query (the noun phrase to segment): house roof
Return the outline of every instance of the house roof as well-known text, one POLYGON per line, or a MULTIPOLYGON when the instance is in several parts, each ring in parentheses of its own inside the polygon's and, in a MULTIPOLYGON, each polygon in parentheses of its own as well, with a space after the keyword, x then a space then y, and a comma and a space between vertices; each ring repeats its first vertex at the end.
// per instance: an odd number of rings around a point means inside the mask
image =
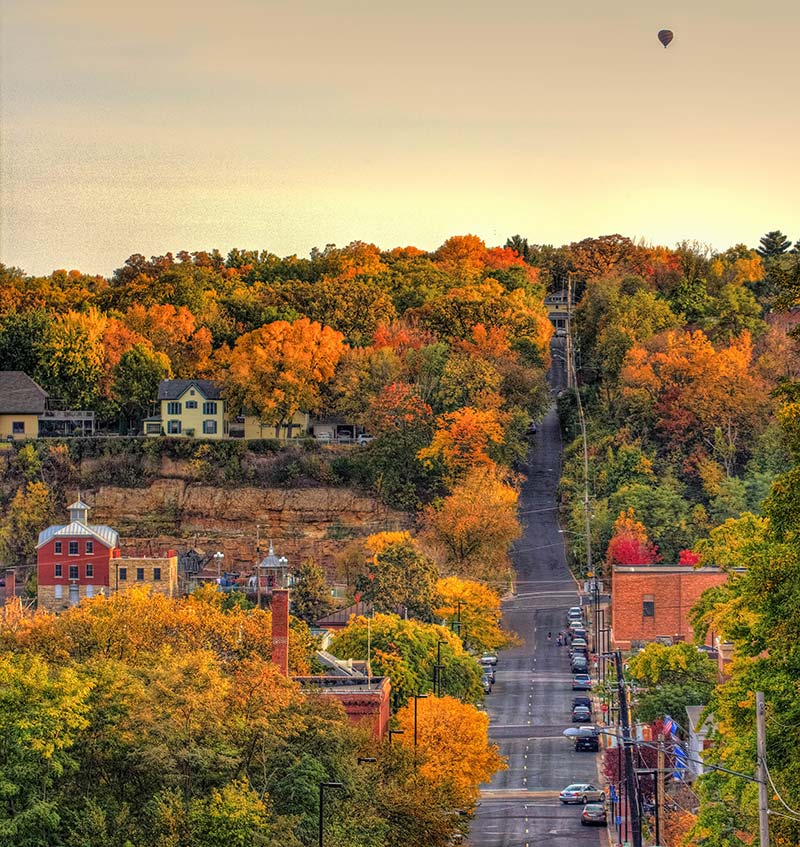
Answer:
POLYGON ((185 379, 172 379, 170 380, 162 380, 159 385, 158 394, 158 400, 177 400, 191 387, 196 388, 206 400, 222 400, 221 385, 218 383, 210 380, 198 379, 189 380, 185 379))
POLYGON ((42 414, 45 409, 45 405, 48 394, 32 379, 25 373, 21 371, 0 371, 0 414, 42 414))
POLYGON ((55 538, 68 538, 83 537, 95 539, 111 549, 119 546, 119 535, 117 531, 106 525, 88 525, 74 521, 66 525, 53 525, 40 532, 37 549, 55 538))

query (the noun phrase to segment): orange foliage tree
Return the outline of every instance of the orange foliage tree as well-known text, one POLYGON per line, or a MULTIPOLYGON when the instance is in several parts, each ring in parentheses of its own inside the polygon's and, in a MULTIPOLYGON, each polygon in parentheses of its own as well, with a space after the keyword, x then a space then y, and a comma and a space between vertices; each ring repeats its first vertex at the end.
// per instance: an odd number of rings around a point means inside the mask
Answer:
POLYGON ((212 346, 211 334, 207 327, 199 326, 195 315, 186 307, 167 304, 158 304, 147 307, 137 302, 129 308, 125 314, 124 320, 128 327, 148 340, 155 351, 164 353, 169 357, 173 372, 178 378, 191 378, 205 375, 208 369, 212 346))
MULTIPOLYGON (((488 742, 488 716, 474 707, 448 696, 420 700, 417 705, 416 736, 421 775, 438 784, 451 784, 462 798, 465 805, 471 805, 477 798, 479 785, 490 780, 495 773, 508 767, 497 746, 488 742)), ((398 726, 403 730, 402 744, 411 748, 414 744, 414 704, 409 704, 397 711, 398 726)))
POLYGON ((518 641, 514 635, 501 629, 500 625, 501 613, 501 600, 497 593, 483 583, 454 576, 449 576, 438 581, 436 585, 436 605, 434 609, 435 616, 442 618, 460 634, 464 644, 477 651, 490 651, 504 648, 518 641))
POLYGON ((332 378, 336 366, 344 351, 343 334, 302 317, 291 323, 284 321, 273 322, 240 337, 228 355, 226 378, 228 397, 235 407, 246 409, 259 416, 262 422, 277 425, 290 420, 299 411, 316 411, 320 404, 320 386, 332 378))
POLYGON ((425 508, 423 515, 423 530, 422 539, 443 571, 464 577, 471 577, 495 582, 502 581, 509 573, 508 547, 522 534, 516 515, 517 491, 502 481, 494 471, 486 468, 476 467, 442 500, 425 508))
POLYGON ((501 413, 494 409, 477 409, 470 407, 464 407, 441 417, 430 445, 419 451, 418 456, 421 460, 428 462, 435 459, 441 459, 453 480, 461 479, 471 469, 477 467, 492 469, 496 466, 489 453, 492 447, 501 445, 505 439, 501 419, 501 413))

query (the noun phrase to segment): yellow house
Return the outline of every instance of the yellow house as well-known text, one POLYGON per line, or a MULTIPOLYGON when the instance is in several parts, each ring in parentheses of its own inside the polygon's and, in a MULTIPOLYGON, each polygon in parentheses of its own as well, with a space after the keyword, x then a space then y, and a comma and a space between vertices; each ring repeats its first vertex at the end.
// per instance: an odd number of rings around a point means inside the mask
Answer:
POLYGON ((194 437, 204 439, 219 439, 227 436, 225 401, 222 396, 220 385, 210 380, 196 379, 192 380, 173 379, 160 381, 158 399, 160 406, 160 417, 145 419, 144 424, 145 435, 165 435, 169 437, 194 437))
POLYGON ((308 434, 310 425, 310 415, 306 412, 297 411, 290 421, 278 425, 262 423, 257 416, 245 414, 243 424, 244 428, 243 437, 247 439, 277 439, 283 441, 304 437, 308 434))
POLYGON ((39 419, 45 411, 48 394, 23 371, 1 371, 0 376, 0 440, 37 438, 39 434, 39 419))

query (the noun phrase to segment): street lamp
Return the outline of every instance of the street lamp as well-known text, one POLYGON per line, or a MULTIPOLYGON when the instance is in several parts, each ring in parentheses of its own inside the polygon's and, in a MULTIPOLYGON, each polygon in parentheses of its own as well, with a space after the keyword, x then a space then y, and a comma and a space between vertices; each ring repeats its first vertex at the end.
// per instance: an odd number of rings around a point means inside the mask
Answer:
POLYGON ((401 729, 388 729, 389 744, 392 745, 392 739, 394 735, 404 734, 405 731, 401 729))
POLYGON ((344 787, 342 782, 334 781, 327 781, 319 784, 319 834, 318 843, 319 847, 324 847, 323 837, 324 827, 324 788, 335 789, 341 789, 344 787))
POLYGON ((447 646, 449 642, 442 640, 438 640, 437 645, 437 661, 434 670, 434 695, 440 697, 441 697, 441 685, 443 665, 441 663, 441 646, 443 645, 447 646))
POLYGON ((418 694, 413 696, 414 702, 414 766, 416 769, 417 763, 417 755, 418 737, 417 726, 418 704, 418 700, 427 698, 428 694, 418 694))
POLYGON ((217 552, 213 554, 213 558, 216 564, 218 582, 221 578, 221 574, 222 560, 224 559, 224 555, 221 551, 217 551, 217 552))

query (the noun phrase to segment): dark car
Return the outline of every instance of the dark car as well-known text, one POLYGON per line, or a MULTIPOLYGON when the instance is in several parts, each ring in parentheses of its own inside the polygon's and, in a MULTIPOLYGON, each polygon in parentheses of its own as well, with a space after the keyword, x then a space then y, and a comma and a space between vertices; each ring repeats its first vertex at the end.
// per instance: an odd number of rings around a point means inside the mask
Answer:
POLYGON ((588 673, 588 664, 585 658, 581 657, 574 657, 571 663, 571 670, 573 674, 578 673, 588 673))
POLYGON ((575 706, 572 711, 572 723, 590 723, 592 718, 591 710, 585 706, 575 706))
POLYGON ((585 706, 590 709, 592 708, 592 702, 590 697, 586 695, 575 695, 572 700, 572 706, 585 706))
POLYGON ((607 826, 607 813, 604 805, 597 803, 590 803, 585 805, 581 815, 581 825, 592 825, 607 826))
POLYGON ((588 632, 584 629, 578 628, 574 628, 570 631, 574 639, 582 639, 588 643, 588 632))
POLYGON ((599 752, 599 739, 597 735, 580 735, 575 740, 575 750, 580 752, 582 751, 595 752, 599 752))

